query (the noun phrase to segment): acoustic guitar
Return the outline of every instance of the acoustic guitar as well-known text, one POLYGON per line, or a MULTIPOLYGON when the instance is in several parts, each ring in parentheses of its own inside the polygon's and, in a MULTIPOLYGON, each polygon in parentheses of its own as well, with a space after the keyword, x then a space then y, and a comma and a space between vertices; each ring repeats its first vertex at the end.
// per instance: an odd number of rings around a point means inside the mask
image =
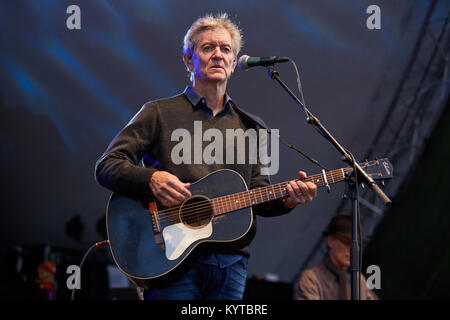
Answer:
MULTIPOLYGON (((252 206, 288 196, 286 186, 288 181, 248 190, 246 183, 240 174, 232 170, 222 169, 211 173, 190 185, 191 197, 176 207, 162 207, 157 201, 143 202, 113 193, 108 203, 106 216, 108 240, 114 261, 122 272, 134 283, 146 289, 153 280, 163 280, 175 270, 180 269, 196 251, 197 247, 205 245, 241 248, 247 245, 252 237, 250 230, 253 222, 252 206)), ((302 181, 311 181, 320 188, 346 180, 354 168, 346 167, 309 176, 302 181)), ((393 167, 387 158, 359 163, 365 172, 375 180, 392 179, 393 167)))

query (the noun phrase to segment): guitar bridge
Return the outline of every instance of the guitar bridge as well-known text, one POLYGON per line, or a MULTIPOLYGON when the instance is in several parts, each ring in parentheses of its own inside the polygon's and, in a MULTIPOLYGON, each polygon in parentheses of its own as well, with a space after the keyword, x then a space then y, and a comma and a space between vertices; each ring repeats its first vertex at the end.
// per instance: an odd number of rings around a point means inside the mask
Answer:
POLYGON ((161 232, 161 227, 158 213, 156 201, 153 201, 149 202, 149 210, 152 221, 152 225, 154 236, 154 240, 156 244, 163 244, 163 238, 161 232))

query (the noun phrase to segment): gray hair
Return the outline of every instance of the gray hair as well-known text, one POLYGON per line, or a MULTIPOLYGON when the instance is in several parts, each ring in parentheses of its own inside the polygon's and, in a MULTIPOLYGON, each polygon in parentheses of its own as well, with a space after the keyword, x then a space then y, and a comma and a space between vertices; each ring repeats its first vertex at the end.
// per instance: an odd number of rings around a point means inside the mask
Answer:
POLYGON ((230 20, 227 13, 220 13, 215 16, 208 14, 197 19, 191 26, 188 30, 184 37, 183 44, 183 53, 190 57, 194 54, 195 48, 198 43, 197 36, 202 32, 208 30, 213 30, 217 28, 223 28, 229 32, 231 37, 232 52, 236 58, 241 49, 243 45, 242 31, 240 29, 235 23, 230 20))

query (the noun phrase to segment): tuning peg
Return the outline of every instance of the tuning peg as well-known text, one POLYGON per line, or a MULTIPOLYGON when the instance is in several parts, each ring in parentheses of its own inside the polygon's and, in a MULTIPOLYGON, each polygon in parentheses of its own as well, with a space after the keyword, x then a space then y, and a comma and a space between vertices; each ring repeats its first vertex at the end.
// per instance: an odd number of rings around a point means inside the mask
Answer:
POLYGON ((365 184, 363 183, 361 183, 361 186, 364 190, 365 188, 365 184))
POLYGON ((382 186, 385 186, 385 182, 386 181, 382 180, 381 181, 382 186))

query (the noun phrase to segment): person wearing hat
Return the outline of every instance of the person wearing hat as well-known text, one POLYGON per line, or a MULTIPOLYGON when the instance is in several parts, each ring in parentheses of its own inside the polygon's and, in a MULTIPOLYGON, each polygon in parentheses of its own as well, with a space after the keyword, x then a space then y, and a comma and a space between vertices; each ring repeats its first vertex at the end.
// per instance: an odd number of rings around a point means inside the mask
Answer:
MULTIPOLYGON (((295 292, 295 299, 300 300, 349 300, 351 295, 349 267, 350 267, 350 250, 352 231, 352 216, 340 215, 333 217, 323 234, 326 238, 327 244, 327 251, 322 261, 318 264, 310 268, 303 271, 296 285, 295 292)), ((361 273, 360 296, 360 300, 378 300, 376 294, 369 289, 363 275, 361 273)))

